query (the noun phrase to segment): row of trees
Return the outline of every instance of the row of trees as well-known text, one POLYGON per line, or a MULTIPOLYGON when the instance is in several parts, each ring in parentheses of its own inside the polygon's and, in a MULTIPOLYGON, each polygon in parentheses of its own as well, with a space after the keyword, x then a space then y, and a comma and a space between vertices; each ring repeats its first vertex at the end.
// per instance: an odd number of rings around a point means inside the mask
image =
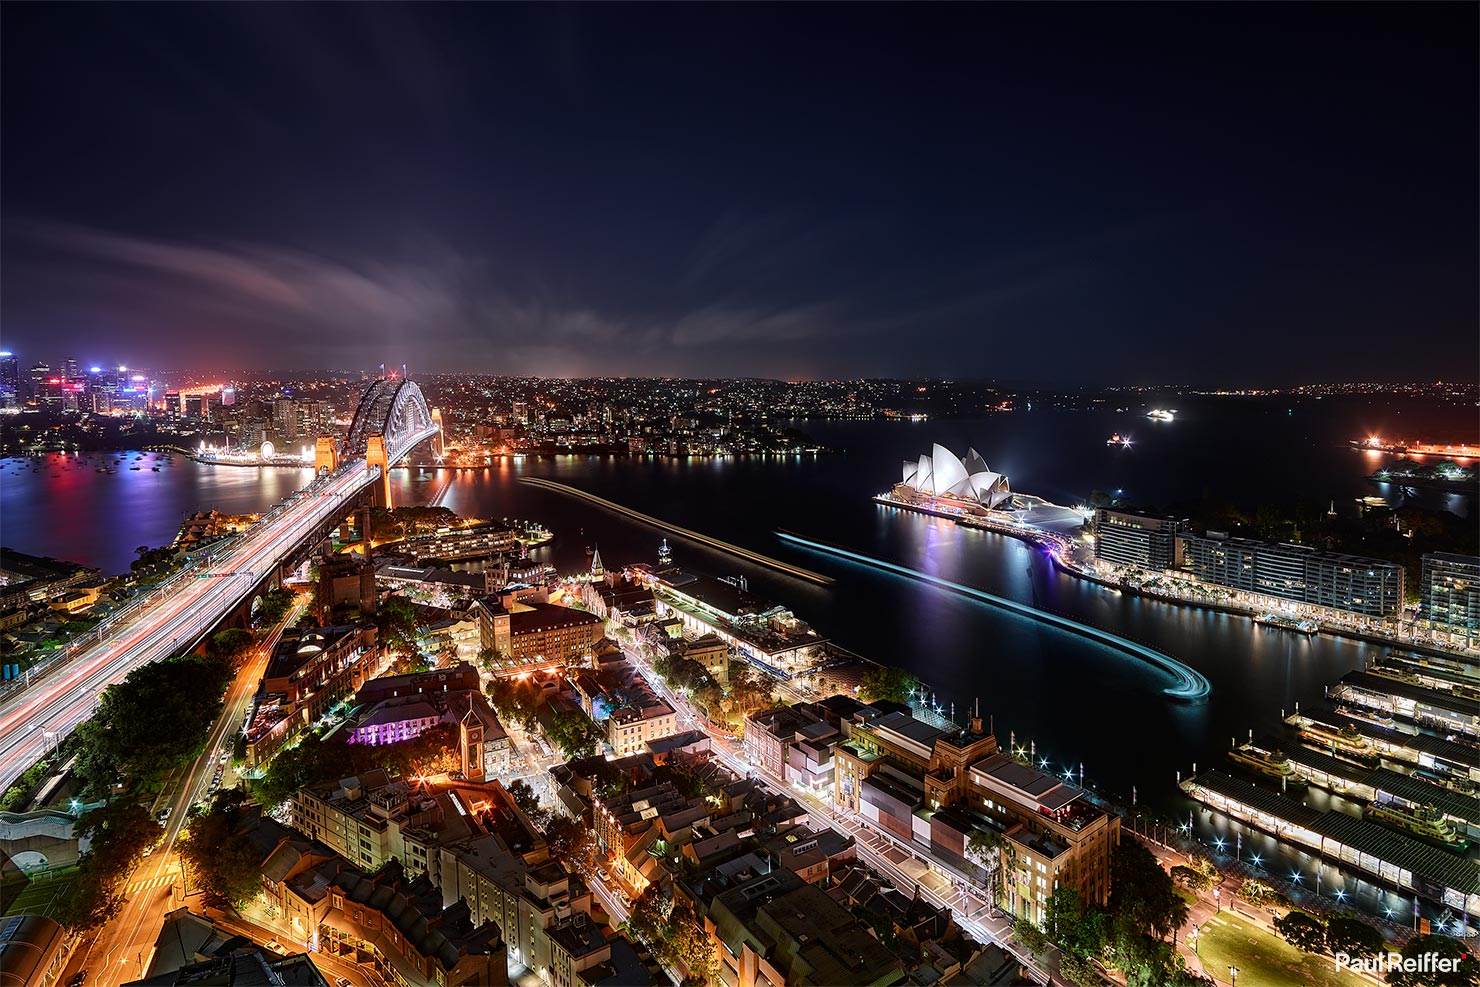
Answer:
POLYGON ((688 972, 683 985, 704 985, 715 979, 717 972, 713 946, 703 927, 702 921, 686 902, 671 903, 655 886, 649 886, 633 904, 626 926, 628 932, 647 946, 658 960, 668 967, 680 966, 688 972))
POLYGON ((711 720, 738 726, 747 714, 773 706, 776 701, 773 681, 745 661, 731 661, 728 666, 728 684, 723 686, 701 663, 680 655, 660 654, 651 661, 653 669, 673 691, 683 693, 711 720))
POLYGON ((462 522, 456 513, 445 507, 406 506, 392 509, 372 507, 370 513, 370 534, 373 541, 380 543, 399 540, 418 535, 435 533, 439 528, 460 526, 462 522))

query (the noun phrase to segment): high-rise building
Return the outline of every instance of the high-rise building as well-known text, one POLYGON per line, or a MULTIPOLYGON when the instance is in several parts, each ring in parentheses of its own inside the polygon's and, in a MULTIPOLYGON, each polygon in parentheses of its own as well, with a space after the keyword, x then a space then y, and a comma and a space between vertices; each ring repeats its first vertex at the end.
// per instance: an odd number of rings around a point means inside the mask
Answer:
POLYGON ((164 405, 166 412, 170 418, 178 419, 182 413, 182 400, 180 392, 172 390, 164 393, 164 405))
POLYGON ((223 387, 221 394, 221 403, 223 407, 231 407, 235 405, 236 399, 236 391, 233 385, 227 385, 223 387))
POLYGON ((6 388, 18 393, 20 388, 20 376, 18 359, 11 351, 0 351, 0 388, 6 388))
POLYGON ((1182 561, 1179 567, 1204 582, 1216 584, 1250 594, 1307 605, 1339 609, 1370 617, 1390 617, 1398 614, 1403 603, 1404 573, 1401 565, 1383 560, 1328 552, 1301 545, 1265 543, 1210 531, 1207 535, 1177 534, 1182 561))
POLYGON ((1095 553, 1097 559, 1121 565, 1133 565, 1156 570, 1176 568, 1180 561, 1177 555, 1177 534, 1188 530, 1189 523, 1186 519, 1136 514, 1100 508, 1096 514, 1096 534, 1095 553))
POLYGON ((1432 631, 1471 641, 1480 637, 1480 557, 1446 553, 1429 553, 1422 556, 1421 585, 1421 618, 1432 631))
POLYGON ((69 381, 79 379, 78 366, 78 361, 74 358, 70 358, 65 361, 64 367, 65 371, 65 379, 69 381))
POLYGON ((46 386, 51 376, 51 370, 48 364, 38 362, 31 365, 28 372, 30 380, 30 396, 36 400, 43 400, 46 394, 46 386))

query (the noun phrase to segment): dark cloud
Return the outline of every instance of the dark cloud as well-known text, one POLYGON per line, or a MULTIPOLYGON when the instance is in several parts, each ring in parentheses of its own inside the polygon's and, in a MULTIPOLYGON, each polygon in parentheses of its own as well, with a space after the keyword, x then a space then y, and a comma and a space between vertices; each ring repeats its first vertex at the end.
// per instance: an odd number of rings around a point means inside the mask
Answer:
POLYGON ((943 374, 1082 380, 1204 379, 1218 382, 1340 376, 1431 376, 1476 363, 1475 10, 1472 6, 1355 8, 689 7, 382 5, 8 6, 3 30, 3 329, 8 347, 47 358, 124 358, 156 365, 371 366, 379 362, 531 373, 943 374))

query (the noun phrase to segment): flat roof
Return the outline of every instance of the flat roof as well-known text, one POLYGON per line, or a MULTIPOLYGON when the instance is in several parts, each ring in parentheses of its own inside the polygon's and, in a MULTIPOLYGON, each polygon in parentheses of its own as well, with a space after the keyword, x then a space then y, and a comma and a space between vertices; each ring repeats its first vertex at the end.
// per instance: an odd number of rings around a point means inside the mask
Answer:
POLYGON ((1000 782, 1024 796, 1027 800, 1050 812, 1058 811, 1080 797, 1083 791, 1058 777, 1019 763, 1001 752, 971 766, 973 770, 978 771, 1000 782))

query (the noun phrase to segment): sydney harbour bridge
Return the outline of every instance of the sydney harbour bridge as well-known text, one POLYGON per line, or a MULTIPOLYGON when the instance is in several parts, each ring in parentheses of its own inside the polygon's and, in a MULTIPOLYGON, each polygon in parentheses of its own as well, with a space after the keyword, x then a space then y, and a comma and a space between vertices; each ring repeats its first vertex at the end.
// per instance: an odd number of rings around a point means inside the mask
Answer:
POLYGON ((363 395, 346 437, 322 436, 317 441, 314 481, 272 508, 246 530, 222 542, 116 614, 49 674, 0 702, 0 788, 6 787, 91 714, 102 691, 139 666, 191 650, 216 628, 248 609, 257 594, 276 584, 340 526, 348 516, 371 505, 390 506, 389 470, 422 442, 432 442, 434 453, 441 454, 441 414, 429 408, 418 385, 402 377, 377 378, 363 395))

